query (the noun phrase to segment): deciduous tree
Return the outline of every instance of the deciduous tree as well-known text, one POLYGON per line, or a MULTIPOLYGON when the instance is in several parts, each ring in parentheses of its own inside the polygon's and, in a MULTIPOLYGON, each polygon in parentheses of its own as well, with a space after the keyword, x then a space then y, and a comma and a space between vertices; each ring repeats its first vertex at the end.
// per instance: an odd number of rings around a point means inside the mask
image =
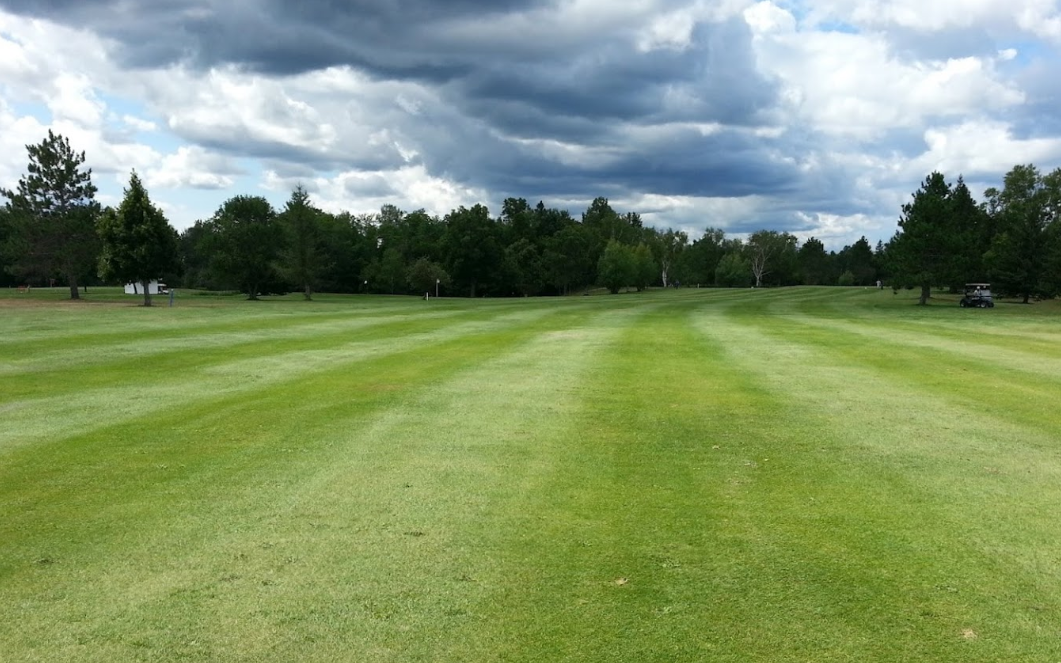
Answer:
POLYGON ((746 250, 756 287, 762 286, 764 277, 776 268, 776 264, 793 262, 789 259, 795 256, 796 239, 792 234, 769 230, 760 230, 750 236, 746 245, 746 250))
POLYGON ((1003 191, 989 191, 990 205, 995 211, 997 233, 985 258, 997 290, 1020 296, 1026 304, 1032 296, 1048 296, 1054 293, 1054 279, 1050 269, 1050 244, 1047 228, 1058 220, 1058 208, 1061 203, 1061 168, 1043 177, 1033 165, 1017 165, 1005 176, 1003 191))
POLYGON ((599 260, 597 269, 599 284, 607 288, 612 294, 618 294, 619 290, 632 284, 637 279, 637 259, 632 247, 611 239, 606 246, 599 260))
POLYGON ((216 234, 215 266, 218 271, 234 280, 247 295, 249 300, 257 300, 263 285, 275 281, 277 262, 283 246, 283 232, 269 203, 264 197, 238 195, 224 202, 215 214, 216 234))

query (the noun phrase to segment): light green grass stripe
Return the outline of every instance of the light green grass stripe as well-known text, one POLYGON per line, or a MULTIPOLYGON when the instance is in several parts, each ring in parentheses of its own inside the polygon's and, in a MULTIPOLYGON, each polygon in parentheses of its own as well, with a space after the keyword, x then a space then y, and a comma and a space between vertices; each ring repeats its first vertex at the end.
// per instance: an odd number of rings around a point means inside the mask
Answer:
POLYGON ((1029 429, 1038 434, 1028 439, 1039 440, 1061 437, 1061 422, 1056 415, 1054 406, 1061 397, 1061 385, 1052 369, 1058 366, 1048 357, 1040 358, 1017 352, 988 352, 972 341, 966 346, 934 341, 929 326, 922 326, 921 334, 913 334, 906 338, 884 334, 874 334, 875 324, 866 320, 862 330, 856 325, 844 327, 844 323, 818 319, 801 314, 778 317, 762 328, 782 341, 793 340, 819 347, 837 359, 842 357, 852 364, 871 367, 915 388, 930 391, 937 400, 947 400, 954 408, 967 408, 978 416, 1008 421, 1011 426, 1029 429))
MULTIPOLYGON (((982 346, 985 353, 1017 350, 1055 359, 1061 358, 1061 332, 1055 324, 1044 324, 1042 318, 1023 316, 1030 310, 1020 305, 1000 305, 990 310, 964 310, 956 306, 910 307, 916 310, 891 309, 889 316, 882 316, 879 309, 853 307, 850 301, 834 300, 813 302, 798 301, 787 307, 775 305, 775 309, 793 309, 808 318, 854 323, 868 331, 872 329, 880 330, 879 336, 885 338, 894 331, 905 334, 924 335, 952 341, 957 346, 968 347, 972 345, 982 346)), ((880 296, 864 298, 863 302, 881 303, 888 300, 882 292, 880 296)))
POLYGON ((275 343, 286 340, 327 337, 358 331, 376 326, 410 321, 441 320, 462 314, 458 311, 405 311, 379 316, 373 311, 365 312, 351 311, 339 317, 330 316, 327 321, 316 321, 316 317, 285 318, 283 326, 269 325, 257 320, 253 325, 239 325, 240 329, 227 331, 200 325, 190 329, 171 330, 169 334, 158 334, 138 325, 124 328, 122 334, 112 335, 105 340, 84 338, 71 329, 67 338, 50 340, 45 347, 20 347, 0 355, 0 376, 20 374, 50 369, 67 370, 75 367, 96 365, 116 361, 148 361, 162 354, 198 352, 217 348, 232 349, 239 345, 275 343))
MULTIPOLYGON (((128 563, 118 566, 112 557, 94 562, 107 572, 70 568, 77 560, 63 560, 40 571, 83 575, 85 582, 70 589, 60 577, 19 598, 22 609, 38 611, 38 620, 7 636, 22 651, 40 651, 57 660, 156 660, 159 656, 195 660, 436 660, 461 660, 453 652, 469 647, 488 657, 490 644, 472 639, 485 618, 474 607, 491 582, 507 580, 483 549, 500 545, 536 518, 517 507, 546 477, 561 471, 556 452, 579 402, 581 375, 634 313, 620 310, 569 329, 579 318, 571 317, 504 354, 439 382, 423 383, 419 394, 406 392, 371 421, 340 420, 311 429, 318 456, 300 452, 253 471, 228 488, 208 491, 219 499, 208 524, 201 509, 177 509, 145 531, 132 527, 128 563), (42 640, 49 631, 41 613, 68 624, 60 640, 42 640)), ((183 501, 196 499, 182 490, 183 501)))
MULTIPOLYGON (((944 354, 968 366, 978 363, 1002 371, 1018 371, 1049 382, 1061 381, 1061 333, 1057 334, 1053 342, 1031 342, 1014 338, 985 342, 984 336, 973 333, 956 334, 947 323, 908 325, 892 323, 878 318, 870 321, 848 321, 818 317, 813 315, 800 315, 789 318, 798 324, 846 334, 856 334, 867 339, 867 348, 875 348, 882 353, 902 353, 911 348, 944 354)), ((1020 378, 1022 383, 1029 378, 1020 378)))
POLYGON ((138 381, 122 386, 108 386, 91 389, 82 387, 64 395, 5 401, 0 404, 5 423, 0 430, 0 454, 23 445, 45 441, 56 442, 70 436, 170 409, 180 409, 201 401, 241 393, 248 394, 281 382, 295 380, 306 374, 331 368, 338 364, 349 365, 391 353, 429 351, 433 345, 466 336, 472 336, 531 322, 550 313, 550 309, 539 307, 486 319, 444 325, 429 331, 392 336, 375 340, 351 342, 313 350, 296 350, 247 358, 233 358, 221 364, 175 375, 168 379, 155 379, 151 372, 142 373, 144 379, 152 379, 146 385, 138 381))
MULTIPOLYGON (((801 470, 802 504, 787 504, 774 492, 764 495, 763 507, 779 513, 778 527, 794 545, 816 545, 808 534, 816 524, 837 536, 817 543, 822 561, 876 588, 883 618, 894 620, 905 613, 911 633, 926 630, 935 642, 930 648, 910 647, 920 660, 1046 660, 1061 653, 1061 646, 1045 622, 1061 610, 1059 577, 1061 550, 1053 508, 1061 499, 1061 466, 1052 436, 988 416, 971 407, 957 407, 944 393, 903 382, 896 373, 882 372, 750 318, 702 316, 696 323, 707 336, 726 346, 728 358, 785 403, 793 440, 802 442, 786 460, 771 456, 771 467, 790 461, 801 470), (960 643, 959 633, 968 627, 987 637, 974 643, 960 643), (977 648, 962 653, 958 645, 977 648)), ((878 618, 870 612, 847 617, 860 624, 878 618)), ((864 603, 856 608, 872 611, 872 604, 864 603)))
MULTIPOLYGON (((183 379, 188 373, 237 360, 309 350, 333 349, 337 346, 370 340, 401 338, 438 329, 453 324, 452 320, 434 315, 431 309, 424 317, 409 315, 375 325, 359 326, 326 334, 309 331, 304 334, 249 343, 235 342, 228 346, 178 347, 146 357, 115 358, 100 364, 75 363, 71 365, 56 362, 47 370, 20 373, 8 377, 0 383, 0 402, 14 400, 28 400, 42 396, 111 387, 131 388, 138 384, 154 386, 183 379)), ((498 316, 506 310, 519 311, 494 307, 475 307, 460 314, 457 319, 465 321, 483 320, 498 316)), ((304 324, 312 324, 312 319, 303 319, 304 324)))

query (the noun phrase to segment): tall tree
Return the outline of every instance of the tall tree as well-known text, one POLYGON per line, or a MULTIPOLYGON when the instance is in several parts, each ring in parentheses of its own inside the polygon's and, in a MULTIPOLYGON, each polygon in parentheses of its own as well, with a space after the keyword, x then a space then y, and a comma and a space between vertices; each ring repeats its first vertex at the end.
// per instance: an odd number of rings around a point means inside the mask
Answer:
POLYGON ((814 237, 809 237, 798 250, 798 265, 802 282, 806 285, 819 285, 833 281, 830 277, 832 273, 829 256, 822 242, 814 237))
POLYGON ((117 209, 107 208, 97 222, 97 230, 102 243, 99 265, 100 274, 102 278, 142 284, 144 292, 144 306, 151 306, 150 281, 159 278, 163 273, 176 270, 178 266, 177 251, 177 233, 168 222, 161 210, 152 203, 147 192, 137 174, 133 171, 122 201, 117 209))
POLYGON ((682 252, 686 249, 688 242, 688 237, 685 232, 668 229, 660 233, 653 233, 657 250, 657 259, 660 264, 662 285, 666 288, 670 283, 670 278, 676 265, 680 262, 682 252))
POLYGON ((474 298, 481 284, 487 284, 497 275, 503 259, 503 249, 498 240, 496 223, 490 218, 488 208, 478 204, 469 209, 462 207, 450 213, 446 218, 447 227, 443 240, 443 244, 449 265, 448 271, 458 287, 467 287, 470 296, 474 298))
POLYGON ((919 304, 925 305, 930 297, 932 286, 952 283, 961 260, 963 241, 954 222, 951 201, 951 187, 940 172, 932 172, 925 180, 918 191, 913 194, 913 200, 903 206, 898 230, 887 249, 893 274, 899 285, 920 286, 919 304))
POLYGON ((858 285, 863 286, 871 284, 876 280, 877 274, 874 259, 873 251, 866 237, 862 237, 852 245, 846 246, 838 253, 839 270, 850 272, 852 282, 848 285, 858 285))
POLYGON ((1003 191, 988 190, 988 197, 994 200, 988 205, 995 210, 997 233, 985 258, 997 290, 1022 297, 1027 304, 1032 296, 1050 296, 1054 290, 1054 280, 1050 273, 1050 245, 1047 229, 1058 217, 1058 204, 1061 200, 1061 168, 1044 178, 1033 165, 1017 165, 1005 176, 1003 191))
POLYGON ((517 293, 524 296, 533 296, 539 294, 543 284, 542 267, 542 258, 536 245, 529 238, 522 237, 505 248, 505 270, 512 285, 517 293))
POLYGON ((746 250, 756 287, 761 287, 765 276, 778 269, 778 265, 793 262, 797 240, 792 234, 769 230, 760 230, 750 236, 746 245, 746 250))
POLYGON ((988 271, 983 258, 991 246, 995 235, 995 222, 980 204, 975 201, 962 176, 959 176, 949 199, 953 224, 960 243, 960 255, 955 265, 955 272, 949 285, 956 290, 967 282, 978 282, 986 279, 988 271))
POLYGON ((715 281, 718 286, 725 287, 747 287, 751 285, 753 276, 750 261, 744 257, 743 252, 739 246, 727 252, 718 262, 715 274, 715 281))
POLYGON ((319 277, 322 267, 322 255, 319 247, 321 231, 321 211, 311 204, 308 192, 300 183, 292 193, 279 219, 286 231, 288 241, 287 270, 293 281, 301 287, 305 301, 311 300, 314 287, 319 277))
POLYGON ((634 249, 613 239, 609 241, 599 260, 597 269, 599 282, 613 294, 618 294, 619 290, 632 284, 638 278, 638 270, 637 259, 634 249))
POLYGON ((648 245, 644 243, 640 243, 633 250, 635 269, 633 283, 638 291, 641 292, 655 281, 659 273, 659 268, 653 255, 648 245))
POLYGON ((179 234, 178 249, 182 286, 190 288, 217 289, 228 289, 236 285, 220 282, 214 268, 214 259, 217 243, 217 224, 211 219, 206 220, 198 220, 179 234))
POLYGON ((0 287, 6 287, 14 284, 15 276, 15 270, 8 249, 8 245, 11 240, 13 222, 11 213, 6 205, 0 208, 0 287))
POLYGON ((7 207, 12 222, 8 248, 15 263, 15 269, 22 273, 36 273, 46 278, 58 273, 68 281, 71 299, 79 299, 78 280, 89 275, 95 266, 99 245, 95 225, 101 207, 95 200, 96 187, 91 182, 91 169, 84 168, 85 152, 75 153, 66 138, 49 130, 47 137, 39 145, 27 145, 29 160, 27 175, 21 178, 15 190, 0 189, 0 194, 8 198, 7 207))
POLYGON ((546 248, 542 256, 542 264, 546 280, 561 294, 567 295, 572 288, 582 287, 593 282, 594 265, 591 261, 594 250, 595 239, 592 231, 572 219, 568 219, 568 224, 546 241, 546 248))
POLYGON ((708 227, 700 239, 694 241, 690 247, 681 253, 681 261, 690 283, 694 282, 698 284, 708 285, 716 283, 716 272, 719 262, 726 253, 724 244, 726 240, 724 230, 708 227))
POLYGON ((431 293, 437 295, 439 287, 449 287, 449 276, 441 265, 423 257, 416 260, 409 268, 406 274, 407 281, 415 293, 431 293))
POLYGON ((275 211, 264 197, 238 195, 224 202, 215 214, 214 221, 217 226, 215 266, 218 271, 235 281, 251 300, 257 300, 263 286, 275 281, 277 261, 283 247, 283 231, 277 221, 275 211))

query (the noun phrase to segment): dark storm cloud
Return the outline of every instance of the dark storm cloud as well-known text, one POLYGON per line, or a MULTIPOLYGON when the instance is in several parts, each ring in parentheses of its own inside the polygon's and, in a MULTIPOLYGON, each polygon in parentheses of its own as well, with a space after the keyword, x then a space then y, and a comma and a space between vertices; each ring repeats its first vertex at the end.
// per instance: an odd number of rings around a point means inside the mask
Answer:
POLYGON ((291 3, 280 0, 239 1, 203 0, 195 1, 165 0, 139 3, 134 12, 121 0, 2 0, 0 6, 16 13, 51 19, 74 27, 88 27, 119 42, 124 63, 144 67, 161 67, 178 62, 204 68, 220 64, 238 64, 267 74, 293 74, 334 65, 351 65, 384 77, 401 75, 429 79, 447 79, 466 69, 467 64, 448 57, 444 49, 426 48, 434 23, 469 17, 486 17, 542 4, 531 0, 460 0, 440 2, 425 0, 303 0, 291 3))
POLYGON ((454 84, 456 100, 474 108, 507 130, 524 136, 538 119, 545 129, 572 118, 584 118, 599 126, 603 122, 715 121, 728 124, 753 125, 761 121, 760 112, 775 103, 776 87, 758 73, 750 44, 750 34, 744 21, 732 20, 724 23, 699 26, 694 32, 689 47, 681 50, 664 49, 641 52, 615 45, 598 48, 564 63, 549 62, 480 68, 454 84))
MULTIPOLYGON (((616 198, 646 193, 693 197, 783 196, 793 204, 845 215, 867 211, 868 203, 853 199, 850 173, 839 169, 807 175, 787 155, 814 151, 817 136, 788 133, 777 139, 759 137, 751 129, 768 125, 778 102, 778 84, 759 73, 748 25, 741 18, 696 24, 681 48, 638 49, 635 24, 597 30, 597 25, 556 25, 556 35, 537 24, 534 34, 494 33, 494 20, 524 14, 531 23, 541 18, 535 11, 558 6, 552 0, 375 0, 343 1, 218 0, 141 2, 134 13, 118 0, 0 0, 0 7, 95 31, 115 41, 123 65, 150 68, 179 64, 201 70, 227 65, 279 77, 346 65, 377 80, 411 81, 428 90, 422 111, 404 114, 382 110, 380 99, 355 99, 418 154, 411 163, 424 165, 428 173, 489 194, 494 204, 507 196, 549 200, 589 200, 598 195, 616 198), (702 132, 682 124, 718 125, 716 132, 702 132)), ((170 125, 186 141, 229 154, 260 159, 283 179, 354 170, 385 171, 410 163, 394 146, 348 150, 340 155, 258 136, 249 128, 220 127, 207 123, 170 125)), ((769 210, 747 221, 756 229, 803 230, 806 222, 788 208, 769 210)), ((343 180, 350 196, 400 195, 380 179, 343 180)), ((263 111, 274 126, 301 126, 299 117, 286 118, 283 104, 263 111)), ((905 137, 889 148, 916 155, 916 138, 905 137)), ((973 34, 966 49, 981 48, 973 34)))

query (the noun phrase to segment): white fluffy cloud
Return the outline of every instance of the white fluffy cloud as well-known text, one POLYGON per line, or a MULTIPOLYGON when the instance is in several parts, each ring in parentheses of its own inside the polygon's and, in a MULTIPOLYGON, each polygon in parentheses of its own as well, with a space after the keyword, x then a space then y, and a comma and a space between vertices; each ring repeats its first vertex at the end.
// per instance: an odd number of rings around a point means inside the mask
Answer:
POLYGON ((1037 138, 1016 138, 1006 123, 997 121, 970 120, 945 127, 935 127, 927 130, 924 137, 927 149, 922 155, 909 162, 907 169, 911 174, 938 171, 956 176, 960 173, 979 176, 1007 171, 1015 165, 1014 161, 1015 155, 1021 163, 1052 164, 1061 163, 1061 137, 1037 138))
POLYGON ((771 2, 761 2, 745 11, 745 17, 755 36, 754 42, 761 67, 777 76, 783 84, 783 95, 791 111, 823 133, 873 141, 891 129, 916 129, 939 117, 959 117, 988 110, 1000 110, 1023 103, 1024 95, 1016 86, 1001 79, 992 60, 974 57, 953 58, 935 61, 910 61, 897 57, 883 33, 854 33, 798 28, 795 16, 771 2))
POLYGON ((809 21, 820 23, 839 21, 866 27, 881 27, 896 26, 928 33, 945 29, 979 27, 990 31, 1004 33, 1019 31, 1054 40, 1061 40, 1061 5, 1055 0, 1015 0, 1009 3, 996 0, 937 0, 932 2, 917 0, 813 0, 806 3, 809 21))

